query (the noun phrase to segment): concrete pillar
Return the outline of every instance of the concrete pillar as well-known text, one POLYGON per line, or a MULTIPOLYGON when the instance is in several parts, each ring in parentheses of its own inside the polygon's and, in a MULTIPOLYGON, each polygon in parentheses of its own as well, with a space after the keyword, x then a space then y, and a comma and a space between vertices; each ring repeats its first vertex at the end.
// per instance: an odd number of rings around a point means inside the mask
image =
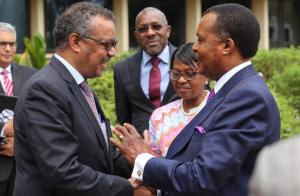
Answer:
POLYGON ((113 0, 112 3, 113 7, 113 11, 116 17, 117 37, 118 41, 117 48, 117 53, 127 51, 129 48, 129 29, 128 4, 128 0, 113 0))
POLYGON ((195 42, 196 40, 196 28, 201 16, 201 0, 186 0, 185 3, 186 22, 185 29, 186 35, 185 42, 195 42))
POLYGON ((30 28, 31 36, 36 35, 34 34, 40 33, 44 38, 45 36, 45 25, 44 18, 45 20, 44 13, 44 1, 42 0, 31 0, 30 3, 30 13, 31 23, 30 28))
POLYGON ((261 39, 259 45, 259 49, 269 49, 269 27, 268 8, 268 0, 252 0, 251 2, 251 6, 253 11, 257 18, 260 24, 261 32, 261 39))

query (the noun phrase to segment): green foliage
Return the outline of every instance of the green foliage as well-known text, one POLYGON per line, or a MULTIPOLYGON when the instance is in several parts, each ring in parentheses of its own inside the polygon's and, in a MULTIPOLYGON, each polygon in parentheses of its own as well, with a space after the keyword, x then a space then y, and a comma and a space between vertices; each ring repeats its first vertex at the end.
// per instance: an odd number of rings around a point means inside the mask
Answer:
POLYGON ((113 125, 117 123, 115 112, 115 108, 114 89, 113 70, 113 66, 118 62, 125 59, 126 58, 131 55, 135 52, 134 50, 130 50, 127 52, 121 53, 112 58, 108 63, 107 66, 106 70, 101 77, 89 80, 89 83, 92 88, 94 92, 97 96, 101 104, 102 109, 103 109, 105 114, 110 120, 113 125))
POLYGON ((300 115, 300 63, 298 64, 293 64, 289 66, 286 67, 281 73, 277 71, 272 78, 270 82, 271 85, 274 90, 278 93, 285 97, 285 98, 290 105, 297 110, 300 115))
POLYGON ((296 64, 300 65, 300 51, 299 47, 293 47, 289 48, 278 48, 269 50, 269 51, 265 50, 259 51, 252 61, 258 71, 263 73, 266 80, 270 80, 274 73, 274 71, 280 72, 283 71, 286 67, 292 64, 296 64))
POLYGON ((273 95, 274 95, 280 111, 281 121, 281 139, 288 138, 289 138, 298 134, 300 134, 300 117, 296 110, 291 106, 289 105, 288 101, 285 96, 282 95, 273 91, 273 95))
POLYGON ((15 60, 16 63, 28 66, 34 67, 38 69, 42 68, 47 62, 46 55, 46 43, 43 37, 39 34, 38 34, 29 39, 28 37, 24 37, 23 40, 24 43, 26 48, 24 53, 20 55, 16 55, 15 60))

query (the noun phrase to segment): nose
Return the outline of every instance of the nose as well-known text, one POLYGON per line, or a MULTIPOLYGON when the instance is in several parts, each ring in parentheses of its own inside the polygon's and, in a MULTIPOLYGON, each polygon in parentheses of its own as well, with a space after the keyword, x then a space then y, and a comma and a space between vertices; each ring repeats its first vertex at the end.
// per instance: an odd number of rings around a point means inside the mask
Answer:
POLYGON ((114 47, 110 48, 107 52, 107 54, 110 58, 111 57, 115 56, 116 52, 116 48, 114 47))
POLYGON ((178 78, 178 83, 185 83, 186 81, 186 79, 182 76, 184 75, 180 75, 179 80, 178 78))
POLYGON ((197 49, 197 41, 195 42, 194 43, 192 46, 193 51, 196 51, 197 49))

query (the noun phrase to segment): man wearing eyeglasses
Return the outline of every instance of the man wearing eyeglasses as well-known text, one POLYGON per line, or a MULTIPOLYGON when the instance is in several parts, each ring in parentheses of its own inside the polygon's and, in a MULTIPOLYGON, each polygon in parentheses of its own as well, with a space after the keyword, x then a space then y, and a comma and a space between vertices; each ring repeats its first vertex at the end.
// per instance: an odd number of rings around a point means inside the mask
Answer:
POLYGON ((110 125, 97 99, 88 84, 87 79, 101 76, 109 59, 115 55, 116 37, 115 17, 111 11, 96 3, 88 2, 79 2, 71 6, 57 19, 54 31, 55 43, 56 47, 54 56, 50 60, 49 64, 37 73, 26 83, 16 106, 14 122, 15 133, 16 181, 14 196, 21 196, 25 195, 36 196, 68 195, 73 196, 122 196, 132 195, 133 191, 129 180, 115 175, 114 170, 120 162, 117 155, 108 140, 111 136, 110 125))
MULTIPOLYGON (((34 69, 18 65, 13 63, 14 55, 15 55, 17 46, 16 41, 17 37, 15 28, 11 24, 4 22, 0 22, 0 82, 1 80, 0 89, 0 94, 11 96, 19 96, 21 89, 28 78, 32 76, 35 71, 34 69)), ((1 122, 4 129, 0 128, 0 135, 3 139, 0 144, 0 196, 8 196, 12 195, 13 188, 14 184, 15 175, 14 152, 14 132, 12 124, 13 111, 6 112, 4 111, 0 111, 0 124, 1 122)))
POLYGON ((117 63, 114 68, 115 99, 116 105, 116 113, 118 121, 121 125, 126 122, 134 125, 140 134, 146 129, 148 129, 150 116, 154 109, 177 99, 178 99, 170 82, 168 71, 170 68, 170 59, 176 48, 168 41, 171 31, 171 27, 168 23, 165 14, 156 8, 148 7, 144 9, 137 15, 136 20, 134 35, 141 49, 137 53, 121 62, 117 63))

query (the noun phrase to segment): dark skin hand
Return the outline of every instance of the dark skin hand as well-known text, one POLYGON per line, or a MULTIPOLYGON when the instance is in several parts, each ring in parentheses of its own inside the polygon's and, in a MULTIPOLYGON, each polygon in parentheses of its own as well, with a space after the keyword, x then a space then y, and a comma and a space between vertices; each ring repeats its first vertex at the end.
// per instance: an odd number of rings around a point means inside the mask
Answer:
POLYGON ((135 128, 135 127, 130 124, 124 122, 124 126, 118 125, 116 125, 112 131, 114 135, 115 135, 119 138, 118 139, 112 138, 110 138, 111 143, 117 147, 118 147, 122 154, 125 159, 133 166, 135 160, 137 156, 138 155, 142 153, 148 153, 153 154, 151 151, 149 137, 147 131, 144 131, 144 137, 145 139, 142 138, 135 128))

